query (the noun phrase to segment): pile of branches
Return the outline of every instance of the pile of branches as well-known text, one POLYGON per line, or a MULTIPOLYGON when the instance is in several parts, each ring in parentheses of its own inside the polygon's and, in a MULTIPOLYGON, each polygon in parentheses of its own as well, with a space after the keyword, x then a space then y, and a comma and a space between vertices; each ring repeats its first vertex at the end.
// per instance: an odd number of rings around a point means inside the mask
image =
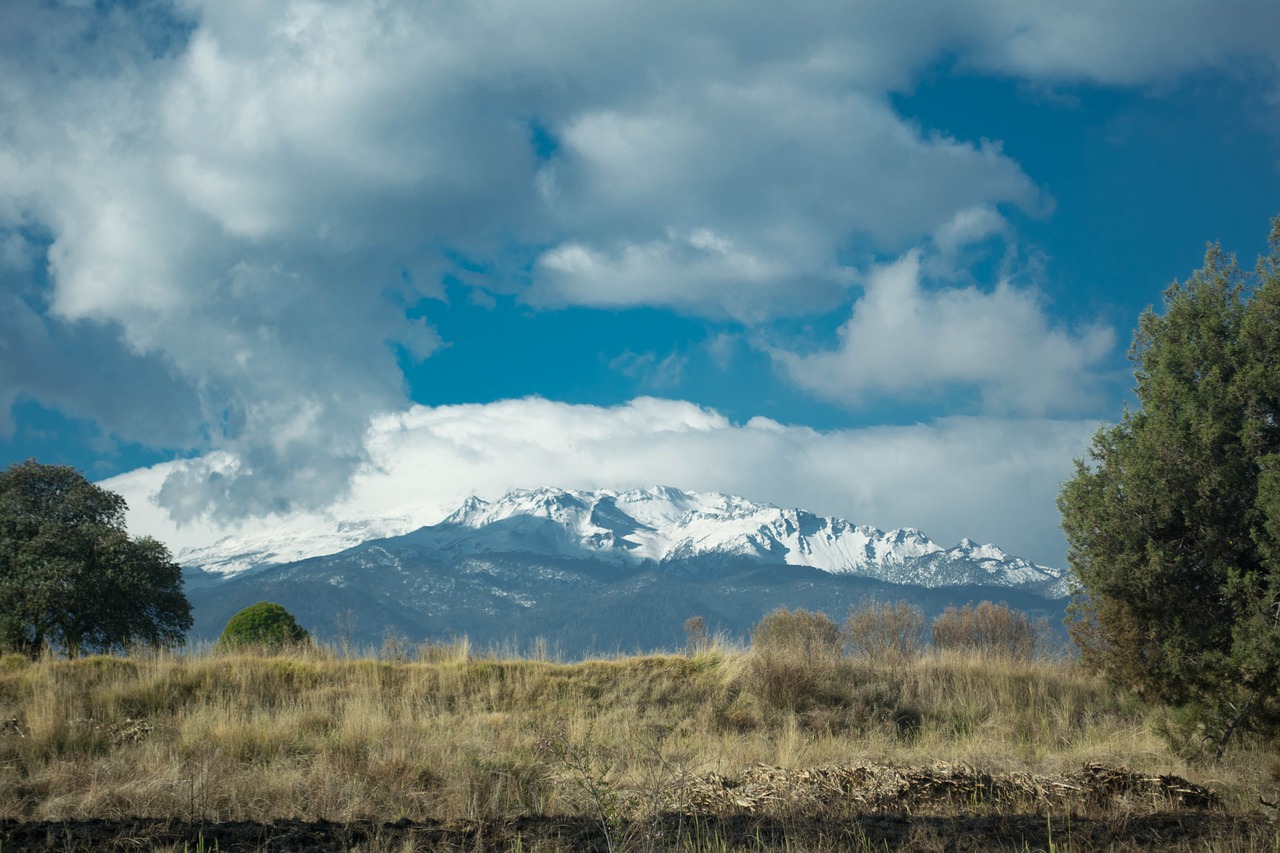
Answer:
POLYGON ((753 814, 781 810, 810 813, 835 809, 867 813, 910 813, 981 807, 1002 810, 1074 810, 1118 807, 1152 809, 1215 809, 1222 805, 1218 793, 1174 775, 1147 775, 1094 762, 1073 773, 1057 776, 1022 773, 989 773, 966 765, 941 763, 921 768, 898 768, 874 764, 793 769, 756 765, 732 777, 714 773, 695 778, 681 793, 681 803, 671 805, 679 810, 703 814, 743 813, 753 814))

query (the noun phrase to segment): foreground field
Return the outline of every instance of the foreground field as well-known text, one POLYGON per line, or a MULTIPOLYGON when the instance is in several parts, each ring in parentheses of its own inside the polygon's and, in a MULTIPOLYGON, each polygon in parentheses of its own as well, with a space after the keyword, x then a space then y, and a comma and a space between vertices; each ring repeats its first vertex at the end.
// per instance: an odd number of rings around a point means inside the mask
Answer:
POLYGON ((195 849, 796 850, 1139 849, 1280 850, 1280 836, 1258 801, 1276 799, 1269 751, 1245 742, 1218 765, 1178 756, 1157 732, 1170 722, 1067 662, 935 653, 898 661, 774 657, 736 650, 583 662, 474 658, 463 648, 432 650, 422 661, 350 659, 318 653, 50 660, 0 659, 0 849, 195 849))

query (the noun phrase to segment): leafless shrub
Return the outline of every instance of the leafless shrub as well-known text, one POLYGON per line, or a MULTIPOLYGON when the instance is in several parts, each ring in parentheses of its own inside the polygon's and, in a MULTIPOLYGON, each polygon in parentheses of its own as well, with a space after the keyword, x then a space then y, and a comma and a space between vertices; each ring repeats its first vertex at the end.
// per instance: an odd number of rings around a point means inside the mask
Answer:
POLYGON ((781 608, 765 616, 755 627, 752 634, 751 682, 754 693, 766 704, 776 709, 795 711, 821 705, 832 690, 832 674, 843 653, 843 640, 839 627, 825 613, 781 608))
POLYGON ((759 654, 784 654, 798 657, 810 664, 841 658, 843 643, 839 627, 822 611, 811 612, 798 608, 792 612, 785 608, 780 608, 764 616, 752 631, 752 647, 759 654))
POLYGON ((692 656, 707 651, 711 644, 711 640, 705 619, 700 615, 696 615, 687 619, 684 623, 684 630, 686 638, 686 653, 692 656))
POLYGON ((871 596, 850 609, 845 625, 848 647, 854 655, 865 657, 873 662, 900 661, 918 656, 923 646, 925 617, 920 609, 904 601, 892 602, 880 602, 871 596))
POLYGON ((989 601, 983 601, 977 605, 969 604, 962 607, 948 607, 933 623, 931 633, 935 648, 974 651, 987 655, 1003 655, 1023 659, 1033 657, 1044 643, 1048 627, 1044 619, 1034 622, 1023 612, 1011 608, 1006 604, 995 604, 989 601))

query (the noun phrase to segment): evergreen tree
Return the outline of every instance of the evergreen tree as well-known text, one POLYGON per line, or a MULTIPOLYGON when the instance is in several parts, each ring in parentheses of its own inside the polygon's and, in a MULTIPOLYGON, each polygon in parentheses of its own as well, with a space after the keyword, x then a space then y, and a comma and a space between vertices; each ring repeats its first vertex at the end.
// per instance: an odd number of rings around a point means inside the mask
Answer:
POLYGON ((1079 587, 1070 628, 1086 662, 1147 697, 1188 710, 1216 743, 1219 757, 1233 735, 1244 728, 1275 731, 1280 720, 1280 286, 1280 216, 1273 223, 1269 252, 1249 275, 1215 245, 1208 250, 1203 268, 1165 292, 1163 314, 1148 309, 1141 317, 1130 352, 1140 409, 1124 412, 1119 425, 1101 428, 1086 459, 1077 460, 1075 477, 1065 484, 1058 501, 1069 546, 1068 559, 1079 587))

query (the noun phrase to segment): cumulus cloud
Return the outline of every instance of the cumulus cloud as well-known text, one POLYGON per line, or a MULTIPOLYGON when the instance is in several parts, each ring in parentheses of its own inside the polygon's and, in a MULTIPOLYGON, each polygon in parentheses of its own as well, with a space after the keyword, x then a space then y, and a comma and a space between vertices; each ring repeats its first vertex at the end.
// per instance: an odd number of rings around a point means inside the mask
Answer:
MULTIPOLYGON (((1062 565, 1064 549, 1054 502, 1060 483, 1071 475, 1071 459, 1082 454, 1097 422, 952 417, 927 425, 820 431, 759 418, 740 425, 709 409, 688 402, 641 398, 613 408, 573 405, 533 398, 488 404, 414 408, 376 418, 367 435, 368 462, 355 477, 351 494, 322 516, 267 519, 249 523, 248 532, 288 522, 330 531, 341 522, 405 516, 418 524, 437 523, 472 493, 491 500, 511 489, 551 485, 581 489, 643 487, 666 483, 690 490, 723 491, 766 502, 804 508, 886 528, 914 525, 947 546, 969 536, 1046 564, 1062 565)), ((179 529, 150 502, 169 467, 161 466, 105 481, 130 499, 130 529, 155 534, 175 548, 207 545, 232 529, 202 523, 179 529)))
POLYGON ((578 238, 547 250, 537 265, 532 300, 605 306, 657 304, 692 313, 756 322, 775 316, 826 310, 842 298, 851 273, 838 262, 839 249, 854 235, 881 249, 897 249, 945 225, 961 209, 1008 202, 1033 212, 1044 206, 1037 187, 995 146, 926 135, 904 123, 882 100, 856 92, 819 92, 785 80, 746 86, 710 79, 678 97, 656 97, 625 112, 617 109, 580 116, 563 130, 563 155, 544 170, 554 182, 549 205, 578 238))
POLYGON ((818 396, 853 407, 878 397, 923 398, 957 392, 977 395, 984 411, 1039 415, 1087 410, 1096 400, 1105 376, 1099 365, 1115 349, 1114 331, 1100 326, 1074 331, 1052 325, 1034 291, 1001 280, 990 293, 973 286, 926 288, 922 278, 921 253, 914 250, 895 262, 875 269, 867 279, 864 296, 856 302, 848 320, 839 328, 839 344, 836 349, 802 354, 774 347, 770 352, 796 383, 818 396))
MULTIPOLYGON (((484 267, 490 292, 514 292, 533 305, 654 306, 754 325, 785 314, 826 311, 848 299, 847 252, 898 253, 948 227, 962 211, 1047 211, 1044 192, 995 142, 940 137, 897 116, 888 95, 911 89, 921 70, 942 60, 1044 82, 1081 79, 1127 85, 1157 83, 1194 70, 1277 61, 1275 4, 1104 4, 1069 11, 1008 0, 970 0, 948 5, 750 2, 732 5, 571 0, 445 5, 314 0, 91 4, 9 0, 0 9, 0 288, 17 315, 6 320, 1 408, 25 397, 95 418, 127 439, 228 452, 238 461, 228 468, 197 461, 177 466, 160 498, 183 519, 211 511, 228 517, 328 502, 370 458, 363 437, 371 413, 402 409, 406 399, 396 349, 423 359, 440 343, 431 327, 407 320, 405 307, 441 297, 440 279, 464 256, 484 267), (136 410, 166 411, 154 425, 112 410, 114 403, 31 366, 72 338, 104 373, 147 377, 136 410)), ((1103 338, 1049 329, 1022 291, 928 293, 885 274, 883 305, 872 288, 860 303, 841 352, 795 362, 846 393, 892 390, 866 373, 867 341, 906 360, 895 372, 910 390, 949 380, 973 383, 997 405, 1028 412, 1054 408, 1024 388, 1012 346, 905 348, 922 327, 948 332, 943 307, 975 320, 982 309, 1004 320, 996 339, 1031 344, 1036 384, 1070 396, 1066 373, 1089 364, 1103 338), (857 318, 892 311, 890 292, 931 323, 900 326, 904 339, 878 339, 857 318)))
MULTIPOLYGON (((230 516, 307 503, 326 503, 341 492, 362 456, 361 437, 371 413, 403 405, 403 382, 392 345, 420 357, 437 345, 432 331, 405 319, 404 301, 439 292, 435 281, 416 288, 403 271, 420 260, 407 251, 381 256, 382 243, 353 238, 340 227, 302 239, 268 239, 269 233, 248 227, 235 211, 195 203, 178 164, 189 163, 199 150, 167 105, 186 96, 186 81, 201 72, 199 51, 156 55, 158 39, 145 15, 132 20, 123 9, 63 11, 47 21, 28 3, 35 20, 14 23, 19 34, 30 28, 59 61, 7 68, 1 167, 12 166, 0 227, 10 238, 32 230, 48 233, 45 270, 37 264, 4 272, 5 291, 15 308, 5 321, 7 351, 1 374, 17 374, 2 402, 27 397, 97 421, 124 438, 176 448, 233 447, 244 463, 231 473, 209 471, 196 462, 180 465, 161 498, 181 518, 209 511, 230 516)), ((317 210, 305 197, 287 218, 298 228, 299 212, 317 210)), ((210 109, 214 121, 238 122, 227 110, 210 109)), ((246 183, 253 183, 254 158, 243 158, 246 183)), ((269 191, 282 185, 262 176, 269 191)))

